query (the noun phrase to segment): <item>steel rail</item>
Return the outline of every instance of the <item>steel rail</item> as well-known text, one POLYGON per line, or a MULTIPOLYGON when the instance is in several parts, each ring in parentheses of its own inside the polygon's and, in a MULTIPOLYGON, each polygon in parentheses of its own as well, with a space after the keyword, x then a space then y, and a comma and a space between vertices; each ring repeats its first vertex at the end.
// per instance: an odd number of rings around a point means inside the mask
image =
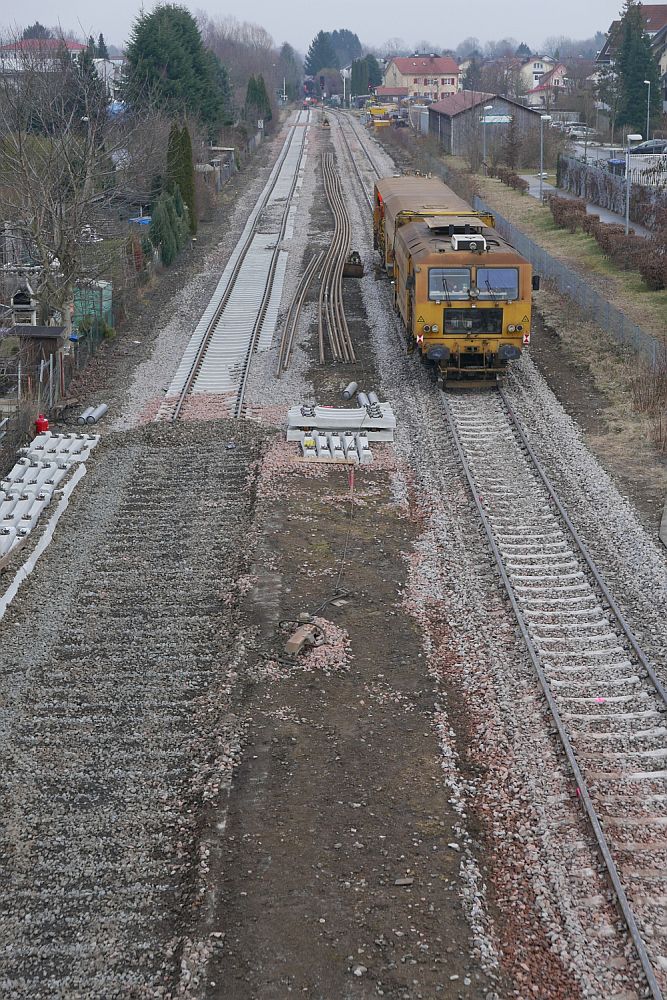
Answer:
POLYGON ((244 363, 241 381, 235 404, 235 417, 240 417, 242 413, 245 391, 250 370, 250 363, 264 320, 271 296, 275 274, 282 242, 286 230, 291 203, 298 180, 300 166, 302 158, 306 132, 304 127, 301 147, 289 191, 286 198, 279 233, 272 256, 264 293, 251 335, 244 363))
POLYGON ((336 204, 341 230, 340 249, 334 265, 333 274, 333 285, 332 314, 339 331, 339 337, 343 349, 344 359, 349 362, 356 360, 351 340, 343 303, 343 270, 349 251, 351 239, 351 228, 348 214, 344 201, 340 179, 334 168, 333 157, 330 163, 330 184, 332 196, 336 204))
POLYGON ((667 690, 654 670, 640 646, 634 634, 609 590, 604 580, 570 518, 560 501, 553 486, 528 440, 520 421, 512 409, 504 389, 498 384, 498 390, 515 429, 540 478, 549 494, 578 549, 585 561, 608 605, 636 655, 667 708, 667 690))
POLYGON ((328 248, 322 271, 322 277, 318 301, 318 336, 320 359, 320 363, 324 363, 325 358, 324 341, 324 332, 325 320, 332 354, 334 360, 342 360, 343 352, 338 337, 338 330, 330 315, 330 302, 333 268, 337 255, 340 251, 340 233, 339 229, 340 223, 337 213, 336 206, 332 201, 330 190, 329 154, 323 154, 321 160, 324 189, 334 220, 334 233, 328 248))
POLYGON ((381 173, 374 161, 364 141, 365 134, 360 135, 356 126, 356 120, 353 116, 340 112, 341 125, 342 127, 342 120, 347 119, 350 125, 351 134, 353 134, 370 165, 371 168, 376 177, 380 177, 381 173))
MULTIPOLYGON (((288 142, 273 169, 273 181, 266 191, 257 211, 254 222, 243 244, 220 302, 203 336, 187 376, 172 409, 171 422, 175 421, 179 418, 186 400, 191 393, 211 341, 215 328, 226 308, 253 241, 259 231, 261 215, 268 204, 280 176, 281 169, 290 151, 299 126, 297 121, 291 128, 288 142)), ((304 122, 302 134, 300 155, 295 169, 294 178, 285 205, 281 221, 280 231, 272 258, 266 287, 258 315, 259 324, 256 320, 252 331, 250 347, 245 360, 241 386, 235 405, 235 415, 239 415, 247 382, 249 361, 268 306, 280 248, 280 243, 284 235, 292 196, 297 183, 299 168, 303 152, 306 131, 304 122)))
MULTIPOLYGON (((635 917, 587 785, 543 667, 539 653, 531 637, 522 611, 519 606, 489 519, 482 503, 476 483, 444 392, 439 391, 454 444, 505 589, 542 689, 557 732, 578 787, 583 805, 611 883, 624 921, 627 927, 653 1000, 663 1000, 663 995, 635 917)), ((610 593, 602 577, 581 540, 527 439, 522 427, 508 403, 506 394, 499 388, 506 410, 523 446, 599 588, 656 690, 664 701, 664 687, 648 662, 610 593)), ((365 193, 365 185, 350 150, 350 156, 362 188, 365 193)))
POLYGON ((334 234, 328 249, 322 269, 322 277, 318 302, 318 332, 320 363, 324 363, 324 328, 325 322, 334 361, 354 362, 356 359, 344 310, 342 287, 342 273, 349 248, 351 228, 332 154, 322 154, 322 168, 325 191, 334 219, 334 234))
POLYGON ((304 302, 313 279, 320 269, 325 251, 321 251, 311 259, 301 279, 291 303, 286 317, 279 347, 279 354, 276 374, 278 378, 288 369, 291 358, 293 343, 304 302))
MULTIPOLYGON (((620 910, 633 942, 653 1000, 663 1000, 663 996, 633 911, 624 888, 614 859, 568 733, 555 700, 539 654, 530 635, 524 615, 519 605, 492 528, 482 501, 445 393, 439 391, 454 443, 505 589, 542 689, 557 732, 578 787, 581 799, 616 896, 620 910)), ((527 453, 561 514, 563 509, 533 450, 528 446, 527 453)), ((601 579, 571 523, 566 514, 564 520, 572 537, 591 569, 597 582, 601 579)), ((513 411, 508 407, 507 411, 511 425, 519 430, 522 443, 526 443, 524 434, 513 411)), ((655 689, 664 697, 664 690, 659 682, 655 689)), ((624 628, 635 649, 634 637, 624 628)), ((626 625, 619 611, 618 622, 626 625)), ((606 586, 601 584, 605 597, 608 593, 606 586)), ((613 599, 609 607, 617 607, 613 599)), ((647 661, 642 653, 642 663, 647 661)))

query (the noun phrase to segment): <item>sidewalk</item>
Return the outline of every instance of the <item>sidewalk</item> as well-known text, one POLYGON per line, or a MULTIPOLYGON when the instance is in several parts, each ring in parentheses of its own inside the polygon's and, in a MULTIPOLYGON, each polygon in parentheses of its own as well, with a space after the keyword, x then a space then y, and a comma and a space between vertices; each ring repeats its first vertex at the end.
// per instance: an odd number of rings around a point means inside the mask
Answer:
MULTIPOLYGON (((599 215, 601 221, 607 223, 614 223, 624 225, 625 221, 624 217, 592 203, 587 203, 586 207, 588 214, 599 215)), ((539 200, 539 174, 521 174, 520 176, 528 182, 529 186, 528 194, 539 200)), ((543 180, 543 194, 554 193, 560 197, 572 199, 578 197, 571 193, 557 188, 543 180)), ((629 226, 636 234, 649 238, 653 235, 649 230, 636 223, 631 221, 629 226)))

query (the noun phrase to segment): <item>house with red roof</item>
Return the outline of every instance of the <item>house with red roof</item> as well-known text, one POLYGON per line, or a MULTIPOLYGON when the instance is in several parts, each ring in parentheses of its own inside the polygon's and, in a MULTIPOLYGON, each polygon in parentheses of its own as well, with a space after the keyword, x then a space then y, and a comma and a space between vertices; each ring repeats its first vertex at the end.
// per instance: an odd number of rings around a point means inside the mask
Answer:
POLYGON ((29 67, 38 67, 42 70, 56 69, 59 65, 64 51, 72 59, 76 59, 81 52, 87 48, 84 44, 61 38, 31 38, 29 39, 17 39, 7 44, 0 46, 0 73, 4 75, 20 73, 29 67))
POLYGON ((407 91, 406 97, 419 100, 436 101, 457 92, 459 88, 459 66, 452 57, 421 54, 414 54, 413 56, 392 58, 387 64, 383 77, 383 87, 393 90, 407 91))

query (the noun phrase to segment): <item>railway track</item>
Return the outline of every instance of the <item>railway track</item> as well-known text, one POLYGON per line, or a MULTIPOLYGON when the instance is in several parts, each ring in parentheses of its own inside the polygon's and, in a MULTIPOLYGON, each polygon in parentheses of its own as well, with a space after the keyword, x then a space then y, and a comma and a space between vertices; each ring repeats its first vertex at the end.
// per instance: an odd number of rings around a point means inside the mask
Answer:
POLYGON ((622 915, 638 954, 652 998, 662 998, 667 978, 667 692, 638 643, 561 504, 501 389, 494 393, 467 396, 441 395, 457 451, 509 598, 535 668, 622 915))
POLYGON ((211 396, 226 400, 229 414, 239 418, 243 413, 245 391, 253 352, 262 338, 270 339, 276 323, 288 253, 281 244, 291 237, 295 211, 293 200, 303 163, 311 112, 301 111, 291 128, 280 155, 211 299, 194 332, 156 417, 157 421, 176 420, 183 414, 189 398, 195 396, 211 396))
MULTIPOLYGON (((547 702, 624 923, 646 979, 647 995, 658 1000, 666 995, 667 979, 667 692, 633 634, 533 452, 502 388, 485 394, 456 395, 439 392, 455 446, 509 598, 547 702)), ((354 171, 369 203, 368 187, 344 130, 340 127, 354 171)), ((586 913, 581 926, 589 926, 586 913)))
POLYGON ((358 134, 351 118, 342 114, 337 113, 335 118, 340 128, 340 133, 347 151, 351 165, 358 179, 368 205, 371 211, 373 207, 372 184, 369 188, 367 180, 363 176, 356 158, 350 144, 350 136, 355 141, 357 151, 362 152, 368 162, 373 178, 380 177, 380 171, 373 160, 362 138, 358 134), (350 124, 349 131, 345 129, 344 124, 350 124))

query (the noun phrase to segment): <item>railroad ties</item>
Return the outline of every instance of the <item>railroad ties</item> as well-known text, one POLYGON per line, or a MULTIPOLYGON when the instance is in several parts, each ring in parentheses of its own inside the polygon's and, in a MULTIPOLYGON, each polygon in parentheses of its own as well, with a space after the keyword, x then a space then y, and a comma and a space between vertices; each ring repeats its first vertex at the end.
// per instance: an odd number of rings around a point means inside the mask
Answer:
POLYGON ((299 112, 266 185, 250 216, 213 295, 195 329, 157 415, 157 420, 172 420, 180 417, 189 397, 214 397, 225 405, 229 416, 242 416, 245 389, 252 355, 257 346, 269 346, 276 326, 288 254, 283 244, 292 238, 296 208, 294 198, 302 180, 306 157, 309 112, 299 112))
POLYGON ((576 533, 501 393, 470 397, 443 395, 448 419, 476 503, 572 770, 622 913, 646 975, 652 997, 659 998, 667 982, 667 922, 664 915, 667 896, 667 694, 608 591, 601 576, 576 533))
POLYGON ((299 442, 302 458, 307 461, 355 464, 369 464, 372 460, 370 442, 393 442, 396 425, 396 419, 390 404, 374 401, 361 402, 357 407, 339 408, 306 404, 289 408, 288 415, 287 440, 299 442))
POLYGON ((36 436, 28 447, 21 449, 21 456, 0 485, 0 569, 7 560, 25 541, 35 527, 41 515, 51 504, 57 492, 62 490, 71 478, 72 469, 83 465, 100 439, 99 435, 79 434, 56 434, 46 431, 36 436))

